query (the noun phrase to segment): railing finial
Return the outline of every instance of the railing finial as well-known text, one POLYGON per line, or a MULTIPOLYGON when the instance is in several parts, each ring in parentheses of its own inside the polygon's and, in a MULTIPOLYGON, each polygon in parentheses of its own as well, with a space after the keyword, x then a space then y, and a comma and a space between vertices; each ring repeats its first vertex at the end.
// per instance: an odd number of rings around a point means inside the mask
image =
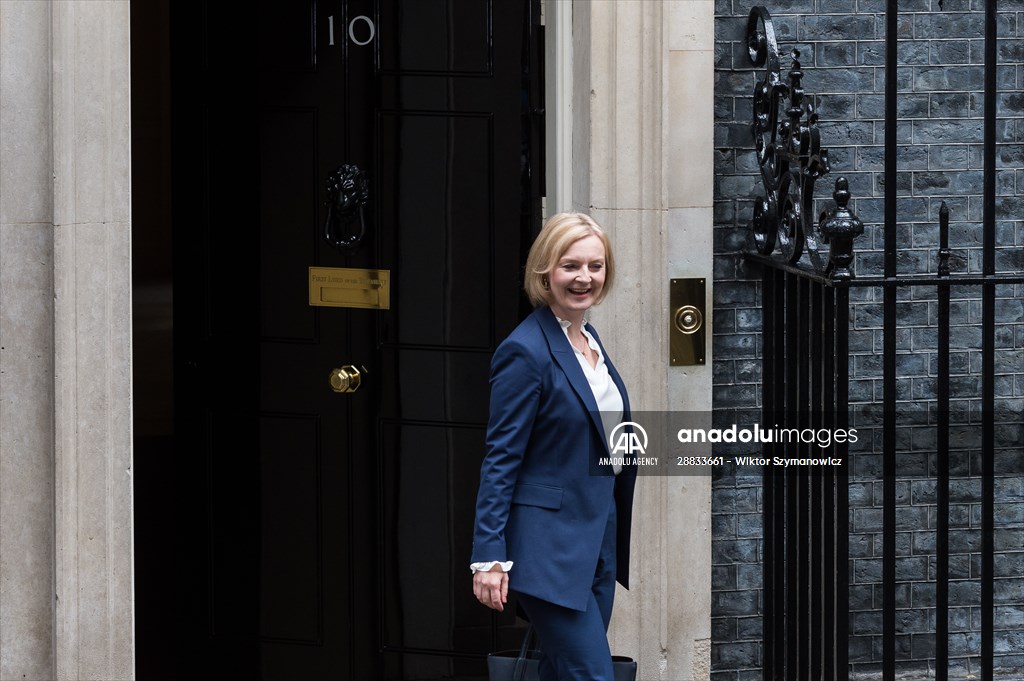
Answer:
POLYGON ((831 274, 833 281, 849 280, 854 278, 850 268, 853 258, 853 239, 864 232, 863 222, 847 207, 851 197, 847 178, 841 177, 836 180, 833 196, 836 205, 822 212, 818 222, 818 228, 822 242, 829 245, 829 260, 832 266, 831 274))

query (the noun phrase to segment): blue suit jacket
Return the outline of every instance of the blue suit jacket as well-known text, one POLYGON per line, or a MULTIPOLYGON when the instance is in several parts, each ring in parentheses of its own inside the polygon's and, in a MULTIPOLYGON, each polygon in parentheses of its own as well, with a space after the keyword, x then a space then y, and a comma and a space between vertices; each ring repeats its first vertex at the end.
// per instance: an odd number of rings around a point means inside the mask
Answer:
MULTIPOLYGON (((603 474, 592 474, 591 458, 609 455, 597 405, 587 379, 555 315, 544 305, 525 319, 497 349, 492 360, 490 414, 477 503, 472 562, 511 560, 515 563, 509 575, 511 589, 576 610, 586 610, 611 503, 617 504, 617 581, 628 588, 629 546, 632 502, 637 468, 627 467, 616 477, 610 467, 602 467, 603 474)), ((624 401, 623 420, 630 420, 627 390, 601 345, 608 370, 624 401)), ((593 327, 586 328, 601 344, 593 327)))

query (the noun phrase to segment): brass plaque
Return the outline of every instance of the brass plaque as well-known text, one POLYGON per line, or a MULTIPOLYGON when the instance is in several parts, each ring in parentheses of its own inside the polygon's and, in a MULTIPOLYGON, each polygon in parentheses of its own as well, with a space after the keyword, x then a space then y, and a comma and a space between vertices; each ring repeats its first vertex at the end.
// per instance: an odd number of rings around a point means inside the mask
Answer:
POLYGON ((386 310, 390 308, 390 270, 350 268, 323 268, 309 267, 309 305, 314 306, 323 306, 374 309, 386 310))
POLYGON ((670 280, 669 334, 670 342, 670 366, 704 365, 705 361, 705 347, 707 326, 705 305, 706 285, 704 278, 679 278, 670 280))

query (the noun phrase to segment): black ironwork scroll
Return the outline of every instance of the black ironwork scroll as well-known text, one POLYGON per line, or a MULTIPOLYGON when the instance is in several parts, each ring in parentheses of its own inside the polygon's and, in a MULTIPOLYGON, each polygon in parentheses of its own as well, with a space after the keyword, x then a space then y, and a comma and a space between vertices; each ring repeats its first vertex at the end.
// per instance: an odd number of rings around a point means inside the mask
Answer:
POLYGON ((777 250, 786 262, 795 266, 805 251, 815 271, 839 280, 853 278, 850 269, 853 238, 863 232, 863 226, 846 206, 849 199, 848 184, 844 177, 836 181, 836 199, 841 195, 845 198, 840 207, 823 212, 816 222, 813 216, 815 182, 829 172, 828 152, 821 145, 818 117, 808 96, 804 94, 799 50, 792 50, 793 62, 786 81, 781 76, 779 50, 770 13, 763 6, 754 6, 748 16, 747 29, 748 52, 754 67, 765 67, 764 77, 754 86, 752 130, 757 158, 766 194, 755 203, 753 217, 750 224, 757 250, 761 255, 770 256, 777 250))

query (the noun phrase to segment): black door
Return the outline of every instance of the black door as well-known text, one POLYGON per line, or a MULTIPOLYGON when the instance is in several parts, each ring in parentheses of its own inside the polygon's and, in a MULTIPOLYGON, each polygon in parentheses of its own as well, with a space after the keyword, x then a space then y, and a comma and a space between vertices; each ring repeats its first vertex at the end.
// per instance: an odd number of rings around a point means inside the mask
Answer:
POLYGON ((521 268, 537 214, 539 47, 530 2, 356 0, 264 2, 242 13, 224 2, 172 8, 175 133, 175 322, 178 449, 176 467, 181 509, 181 597, 186 665, 257 678, 415 679, 481 677, 481 655, 518 634, 510 612, 497 618, 472 600, 468 570, 473 504, 483 446, 489 355, 522 315, 521 268), (378 268, 390 271, 390 309, 383 310, 309 305, 308 268, 378 268), (355 164, 367 174, 369 200, 353 220, 328 223, 328 175, 342 164, 355 164), (334 393, 327 377, 342 364, 366 368, 358 392, 334 393), (337 246, 327 239, 350 241, 365 229, 361 242, 337 246))

